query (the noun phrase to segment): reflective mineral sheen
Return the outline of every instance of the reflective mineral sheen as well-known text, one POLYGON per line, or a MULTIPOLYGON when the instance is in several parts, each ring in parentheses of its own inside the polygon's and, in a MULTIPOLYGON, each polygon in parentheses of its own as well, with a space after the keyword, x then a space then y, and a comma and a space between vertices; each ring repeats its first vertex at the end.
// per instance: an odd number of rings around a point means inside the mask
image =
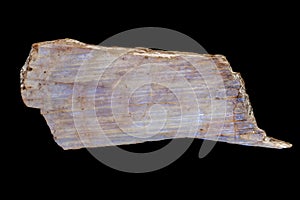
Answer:
POLYGON ((106 47, 86 44, 70 39, 63 39, 33 44, 28 58, 21 71, 21 92, 24 103, 29 107, 38 108, 45 119, 57 144, 64 149, 75 149, 87 147, 100 147, 116 145, 133 144, 151 141, 180 138, 197 138, 244 145, 278 148, 289 148, 291 144, 266 136, 266 133, 257 126, 243 80, 239 73, 233 72, 228 62, 224 56, 170 51, 158 51, 145 48, 134 48, 106 47))

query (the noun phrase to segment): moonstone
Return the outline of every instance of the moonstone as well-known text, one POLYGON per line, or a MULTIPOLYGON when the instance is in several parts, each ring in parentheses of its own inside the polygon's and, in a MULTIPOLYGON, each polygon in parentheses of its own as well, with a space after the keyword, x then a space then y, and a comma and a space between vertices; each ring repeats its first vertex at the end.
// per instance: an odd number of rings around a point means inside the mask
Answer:
POLYGON ((57 144, 64 149, 75 149, 87 147, 99 147, 139 143, 149 141, 180 138, 197 138, 245 145, 275 148, 284 148, 291 147, 291 144, 266 136, 266 133, 257 126, 243 80, 239 73, 233 72, 228 62, 224 56, 168 51, 158 51, 145 48, 134 48, 106 47, 86 44, 70 39, 63 39, 33 44, 28 58, 21 71, 21 92, 24 103, 29 107, 38 108, 45 119, 57 144))

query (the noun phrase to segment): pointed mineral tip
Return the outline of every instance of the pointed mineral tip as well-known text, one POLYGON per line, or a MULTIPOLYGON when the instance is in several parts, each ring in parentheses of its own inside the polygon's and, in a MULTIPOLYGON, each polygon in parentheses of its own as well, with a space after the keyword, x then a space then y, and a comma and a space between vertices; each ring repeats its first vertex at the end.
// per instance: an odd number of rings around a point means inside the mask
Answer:
POLYGON ((272 148, 282 149, 285 148, 291 148, 292 146, 292 144, 287 142, 283 141, 270 137, 267 137, 261 142, 261 146, 272 148))

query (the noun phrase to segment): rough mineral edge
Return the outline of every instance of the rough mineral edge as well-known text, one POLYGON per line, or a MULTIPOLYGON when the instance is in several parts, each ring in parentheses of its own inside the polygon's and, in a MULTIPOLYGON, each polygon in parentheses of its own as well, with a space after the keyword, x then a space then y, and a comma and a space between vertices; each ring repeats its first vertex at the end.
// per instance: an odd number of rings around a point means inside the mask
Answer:
MULTIPOLYGON (((292 147, 292 144, 287 142, 276 139, 272 137, 267 136, 264 130, 258 128, 257 124, 250 101, 248 94, 246 92, 245 83, 240 73, 236 72, 233 71, 231 67, 229 67, 230 70, 233 75, 233 76, 237 77, 238 80, 240 80, 241 85, 238 96, 245 99, 244 103, 244 107, 246 108, 249 119, 248 117, 248 121, 249 120, 253 123, 255 127, 253 132, 251 132, 248 134, 242 135, 240 140, 240 144, 252 146, 256 146, 270 148, 278 148, 276 149, 288 148, 292 147), (254 133, 258 133, 261 138, 258 142, 257 140, 252 141, 250 141, 254 139, 251 137, 258 137, 254 133), (242 139, 246 139, 243 142, 242 139)), ((223 57, 227 62, 227 60, 223 55, 223 57)))
MULTIPOLYGON (((255 126, 256 132, 260 132, 258 133, 262 134, 262 140, 260 141, 245 143, 245 145, 257 146, 271 148, 276 148, 280 149, 285 148, 289 148, 293 145, 287 142, 276 139, 272 137, 267 136, 264 130, 258 128, 253 111, 248 94, 246 93, 245 84, 240 74, 241 73, 233 72, 232 70, 232 73, 239 77, 239 78, 241 81, 241 87, 239 91, 239 94, 241 97, 246 99, 245 104, 249 117, 249 118, 255 126)), ((251 140, 251 134, 247 135, 246 135, 243 137, 247 140, 251 140)))
MULTIPOLYGON (((248 115, 247 120, 251 122, 254 126, 253 130, 248 133, 244 133, 240 135, 238 139, 230 139, 230 137, 224 139, 212 136, 204 137, 199 137, 199 138, 211 140, 215 140, 245 145, 266 147, 279 149, 284 148, 288 148, 292 146, 291 144, 269 137, 267 137, 264 131, 258 128, 254 117, 248 96, 245 90, 244 82, 239 73, 233 72, 230 66, 228 68, 236 79, 240 81, 241 88, 240 86, 238 97, 246 99, 243 102, 242 109, 245 108, 248 115)), ((26 62, 21 71, 21 89, 22 97, 26 105, 30 107, 41 108, 43 107, 42 100, 36 99, 33 100, 31 97, 34 96, 34 92, 43 92, 41 87, 35 89, 37 91, 31 90, 31 85, 26 84, 27 73, 31 71, 38 53, 38 50, 41 46, 54 44, 57 45, 68 45, 72 48, 78 48, 99 50, 104 48, 109 49, 121 50, 126 48, 116 47, 104 47, 91 45, 87 45, 78 41, 70 39, 63 39, 54 41, 44 42, 33 44, 32 49, 28 58, 26 62)), ((133 54, 137 55, 155 57, 164 57, 171 58, 177 55, 192 55, 199 56, 199 54, 184 52, 168 52, 154 51, 149 49, 143 48, 136 48, 131 50, 133 50, 133 54)), ((203 55, 213 57, 228 63, 225 57, 220 55, 203 55)), ((72 146, 70 147, 61 145, 64 149, 77 148, 82 148, 82 146, 72 146)), ((46 119, 47 122, 51 129, 50 121, 46 119)), ((51 130, 54 135, 56 130, 51 130)), ((41 110, 42 114, 47 111, 41 110)), ((41 86, 41 82, 37 84, 41 86)), ((138 142, 144 142, 143 140, 138 142)), ((236 126, 236 123, 233 124, 236 126)))

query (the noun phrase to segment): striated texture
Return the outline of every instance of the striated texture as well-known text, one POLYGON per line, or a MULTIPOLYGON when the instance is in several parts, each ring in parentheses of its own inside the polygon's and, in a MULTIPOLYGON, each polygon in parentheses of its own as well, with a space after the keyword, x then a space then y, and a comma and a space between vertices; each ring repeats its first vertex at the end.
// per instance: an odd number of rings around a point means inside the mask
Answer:
POLYGON ((89 45, 70 39, 65 39, 33 44, 30 54, 21 71, 21 91, 23 100, 27 106, 40 109, 48 124, 56 142, 64 149, 74 149, 86 147, 97 147, 128 144, 175 138, 200 138, 244 145, 258 146, 274 148, 284 148, 291 147, 291 144, 266 136, 265 132, 257 127, 248 96, 245 91, 244 83, 239 73, 233 72, 226 58, 220 55, 205 55, 183 52, 156 51, 143 48, 132 48, 106 47, 89 45))

